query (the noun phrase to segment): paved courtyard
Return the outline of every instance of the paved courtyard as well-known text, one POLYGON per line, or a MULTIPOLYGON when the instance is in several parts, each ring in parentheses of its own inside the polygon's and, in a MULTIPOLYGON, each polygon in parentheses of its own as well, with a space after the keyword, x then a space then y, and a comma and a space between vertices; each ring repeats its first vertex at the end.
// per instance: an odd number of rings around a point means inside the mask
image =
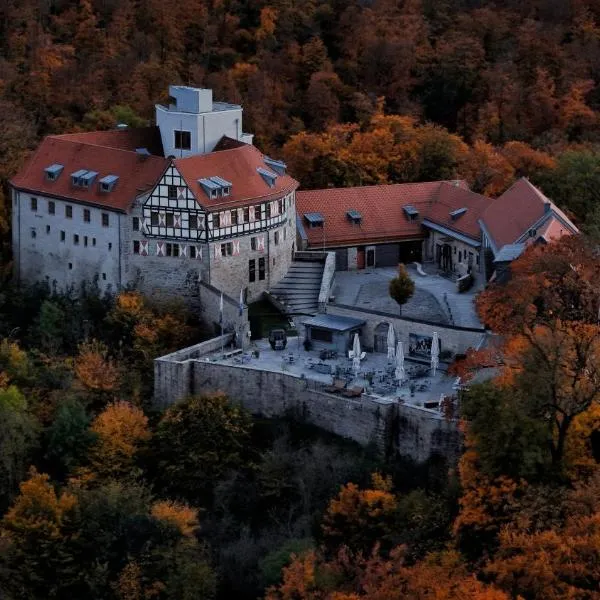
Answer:
MULTIPOLYGON (((476 285, 468 292, 458 293, 454 282, 434 272, 424 276, 418 274, 414 265, 408 265, 407 269, 415 284, 415 294, 402 308, 402 316, 430 321, 467 327, 482 327, 474 308, 474 297, 481 288, 476 285)), ((336 271, 331 293, 337 303, 398 314, 400 314, 399 306, 389 295, 388 288, 389 282, 397 273, 396 269, 391 267, 356 271, 336 271)))
MULTIPOLYGON (((285 351, 273 351, 267 340, 256 340, 246 351, 227 356, 228 352, 216 351, 201 360, 267 371, 285 373, 298 377, 303 377, 325 392, 327 387, 331 386, 336 376, 343 380, 347 388, 356 387, 363 388, 368 395, 386 403, 400 401, 407 404, 428 408, 440 412, 432 405, 437 405, 442 393, 447 397, 456 396, 456 390, 452 388, 456 379, 445 374, 445 365, 441 364, 435 376, 432 375, 428 364, 407 359, 405 361, 407 380, 399 387, 393 376, 394 365, 388 363, 386 354, 368 353, 357 376, 353 373, 351 360, 346 357, 321 360, 319 351, 305 351, 298 338, 289 338, 285 351), (258 357, 254 356, 254 351, 258 351, 258 357)), ((340 391, 335 394, 343 397, 340 391)))

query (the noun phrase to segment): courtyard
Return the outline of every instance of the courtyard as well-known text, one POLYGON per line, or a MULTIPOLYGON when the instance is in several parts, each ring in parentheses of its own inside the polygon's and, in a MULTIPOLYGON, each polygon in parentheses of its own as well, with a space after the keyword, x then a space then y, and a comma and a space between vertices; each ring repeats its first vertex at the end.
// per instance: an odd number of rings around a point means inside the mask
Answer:
POLYGON ((351 358, 337 354, 328 355, 318 350, 304 350, 300 337, 288 338, 285 350, 273 350, 266 339, 256 340, 243 350, 228 347, 211 353, 199 360, 244 368, 283 373, 306 380, 308 385, 343 398, 359 398, 363 393, 383 403, 399 402, 434 411, 440 414, 440 397, 455 398, 457 391, 456 378, 446 374, 446 365, 441 363, 434 376, 429 366, 427 362, 406 357, 405 362, 406 380, 399 386, 394 376, 395 363, 389 362, 386 354, 368 352, 361 362, 359 372, 355 373, 351 358))
POLYGON ((455 282, 447 278, 425 265, 425 275, 419 274, 414 263, 407 265, 407 270, 415 284, 415 293, 403 307, 400 315, 400 307, 389 295, 388 288, 390 280, 396 276, 397 269, 392 267, 368 269, 356 271, 336 271, 331 293, 337 303, 364 309, 370 309, 416 319, 438 323, 478 328, 482 326, 475 311, 474 302, 475 295, 482 289, 482 284, 477 282, 469 291, 461 293, 457 291, 455 282))

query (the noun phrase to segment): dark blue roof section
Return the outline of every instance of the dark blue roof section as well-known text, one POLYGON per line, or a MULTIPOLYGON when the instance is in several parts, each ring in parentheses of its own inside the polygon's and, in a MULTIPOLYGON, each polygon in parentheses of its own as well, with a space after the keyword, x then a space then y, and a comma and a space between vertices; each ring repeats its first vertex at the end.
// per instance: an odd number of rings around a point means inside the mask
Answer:
POLYGON ((303 322, 305 326, 318 328, 332 331, 343 332, 354 330, 366 325, 366 321, 357 318, 328 314, 317 314, 317 315, 303 322))
POLYGON ((510 262, 514 260, 520 256, 525 249, 525 243, 519 243, 517 244, 508 244, 503 246, 495 257, 494 262, 510 262))

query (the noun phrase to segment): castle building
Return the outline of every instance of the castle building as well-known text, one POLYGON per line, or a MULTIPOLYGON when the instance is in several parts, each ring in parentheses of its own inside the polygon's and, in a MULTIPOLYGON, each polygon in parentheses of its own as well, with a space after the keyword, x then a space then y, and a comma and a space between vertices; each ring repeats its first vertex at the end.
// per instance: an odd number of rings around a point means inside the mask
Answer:
POLYGON ((11 181, 13 209, 13 250, 16 277, 22 281, 46 280, 52 285, 62 289, 95 279, 103 289, 115 291, 131 284, 147 294, 192 296, 200 280, 237 299, 242 289, 250 302, 283 277, 292 263, 296 236, 295 192, 299 184, 286 173, 286 164, 264 155, 252 144, 252 136, 242 131, 242 107, 213 101, 211 90, 171 85, 169 106, 156 105, 156 126, 141 129, 121 128, 111 131, 67 134, 46 137, 23 169, 11 181))

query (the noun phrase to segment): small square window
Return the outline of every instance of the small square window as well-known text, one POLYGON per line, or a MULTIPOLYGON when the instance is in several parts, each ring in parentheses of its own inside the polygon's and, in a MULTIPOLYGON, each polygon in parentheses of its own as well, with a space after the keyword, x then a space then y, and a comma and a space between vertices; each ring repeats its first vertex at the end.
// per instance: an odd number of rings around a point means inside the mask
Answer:
POLYGON ((94 246, 95 248, 96 244, 96 238, 94 238, 96 237, 92 238, 92 246, 94 246))
POLYGON ((65 231, 61 231, 60 234, 60 239, 63 243, 64 242, 66 238, 66 234, 65 231))
POLYGON ((132 225, 133 231, 139 231, 139 218, 137 217, 133 217, 132 220, 132 225))
POLYGON ((68 269, 71 270, 73 269, 73 265, 72 263, 68 263, 68 269))
POLYGON ((221 244, 221 254, 223 257, 232 256, 232 254, 233 246, 231 242, 226 242, 228 243, 221 244))
POLYGON ((53 215, 55 214, 55 202, 53 201, 48 201, 48 214, 53 215))
POLYGON ((257 250, 257 238, 255 237, 251 237, 250 240, 250 246, 253 251, 257 250))
POLYGON ((171 200, 176 200, 178 195, 177 190, 177 186, 172 185, 168 185, 168 199, 171 200))
POLYGON ((133 253, 135 254, 139 254, 140 252, 140 242, 136 240, 133 243, 133 253))
POLYGON ((173 227, 174 225, 174 217, 173 213, 166 213, 165 222, 166 220, 166 226, 169 227, 173 227))
POLYGON ((159 213, 156 211, 152 211, 151 214, 151 225, 154 226, 158 226, 159 224, 159 213))
POLYGON ((106 274, 107 273, 102 273, 102 279, 105 280, 107 279, 106 274))
POLYGON ((220 214, 216 213, 218 214, 213 214, 213 229, 217 229, 220 228, 221 224, 220 214))
POLYGON ((35 228, 31 228, 31 238, 35 239, 37 237, 37 233, 35 228))
POLYGON ((32 211, 37 211, 38 206, 38 202, 36 197, 31 197, 30 200, 30 206, 32 211))
POLYGON ((73 211, 72 206, 68 205, 66 206, 65 207, 65 214, 66 218, 72 218, 73 211))
POLYGON ((76 245, 80 244, 79 243, 79 236, 78 234, 74 234, 73 239, 73 243, 76 245))
POLYGON ((189 218, 189 229, 193 229, 197 230, 198 228, 198 219, 197 215, 190 215, 189 218))
POLYGON ((83 218, 84 222, 89 223, 91 220, 91 214, 89 209, 84 209, 83 214, 83 218))
POLYGON ((189 150, 191 149, 191 132, 179 130, 174 130, 174 146, 176 149, 189 150))
POLYGON ((173 257, 178 257, 179 255, 179 245, 177 244, 173 244, 173 251, 172 253, 173 257))
POLYGON ((108 213, 102 213, 102 226, 104 227, 108 227, 109 225, 109 217, 108 213))
POLYGON ((197 250, 195 246, 189 246, 189 254, 190 258, 195 259, 197 256, 197 250))

